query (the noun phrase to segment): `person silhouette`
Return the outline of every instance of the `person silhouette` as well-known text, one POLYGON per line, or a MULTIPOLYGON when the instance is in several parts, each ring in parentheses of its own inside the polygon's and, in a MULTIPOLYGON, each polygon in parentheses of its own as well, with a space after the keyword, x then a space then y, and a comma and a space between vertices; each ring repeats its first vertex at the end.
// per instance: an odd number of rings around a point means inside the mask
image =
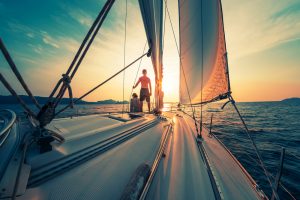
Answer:
POLYGON ((150 113, 150 97, 152 94, 151 80, 150 79, 147 75, 147 70, 145 69, 143 69, 142 72, 143 75, 139 78, 137 82, 133 87, 134 90, 141 82, 140 97, 140 104, 141 108, 140 109, 142 113, 143 111, 143 101, 146 100, 148 106, 148 110, 150 113))
POLYGON ((137 94, 135 93, 133 93, 132 96, 130 103, 130 112, 140 112, 140 101, 137 94))

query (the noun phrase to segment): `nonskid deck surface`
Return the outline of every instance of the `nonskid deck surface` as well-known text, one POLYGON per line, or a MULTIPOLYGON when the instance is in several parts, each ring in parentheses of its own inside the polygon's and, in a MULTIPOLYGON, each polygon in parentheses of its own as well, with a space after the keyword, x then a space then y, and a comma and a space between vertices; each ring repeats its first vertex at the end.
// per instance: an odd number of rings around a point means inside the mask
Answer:
POLYGON ((27 189, 25 195, 21 196, 20 199, 29 199, 33 198, 44 199, 118 199, 120 198, 125 187, 136 168, 142 163, 148 163, 151 165, 155 157, 160 144, 162 133, 164 132, 166 123, 162 122, 146 130, 134 137, 97 156, 66 172, 37 186, 27 189))
MULTIPOLYGON (((242 166, 239 162, 215 136, 209 136, 208 130, 204 129, 202 135, 203 139, 201 143, 205 152, 207 159, 209 163, 209 167, 213 173, 213 177, 217 185, 221 198, 226 199, 263 199, 264 195, 262 191, 258 190, 256 183, 248 173, 242 166)), ((193 120, 189 116, 182 114, 183 118, 189 125, 193 131, 194 135, 196 133, 193 120)))
POLYGON ((170 137, 168 145, 165 151, 166 157, 162 159, 159 167, 156 173, 147 196, 147 199, 187 199, 191 200, 196 199, 215 199, 207 171, 204 163, 198 150, 190 128, 183 118, 174 115, 174 130, 170 137))
POLYGON ((251 177, 231 154, 216 138, 208 136, 208 132, 204 129, 202 143, 204 152, 209 163, 205 162, 203 153, 199 148, 200 143, 196 139, 194 123, 189 116, 182 113, 173 116, 174 124, 174 131, 170 138, 169 143, 165 151, 166 157, 162 159, 154 178, 146 199, 235 199, 263 199, 262 193, 255 188, 255 183, 251 177), (216 183, 218 195, 213 189, 213 180, 216 183), (209 169, 213 175, 209 178, 209 169))
POLYGON ((68 140, 72 140, 78 138, 85 137, 85 136, 90 134, 92 132, 90 131, 96 132, 100 132, 107 129, 117 126, 124 125, 124 123, 120 121, 112 119, 108 117, 110 115, 101 114, 99 115, 90 115, 77 117, 56 119, 54 121, 45 127, 49 129, 57 132, 67 139, 68 140))
POLYGON ((87 116, 72 118, 73 119, 67 118, 58 119, 52 122, 47 128, 51 130, 56 131, 64 137, 65 137, 65 142, 61 144, 57 143, 53 143, 53 150, 44 154, 40 154, 36 151, 29 151, 29 155, 27 159, 33 170, 37 169, 49 163, 54 162, 59 159, 63 158, 81 150, 87 148, 100 142, 106 140, 126 131, 129 132, 141 126, 146 125, 154 121, 155 117, 149 115, 145 117, 127 122, 122 122, 109 118, 104 115, 93 115, 91 116, 87 116))

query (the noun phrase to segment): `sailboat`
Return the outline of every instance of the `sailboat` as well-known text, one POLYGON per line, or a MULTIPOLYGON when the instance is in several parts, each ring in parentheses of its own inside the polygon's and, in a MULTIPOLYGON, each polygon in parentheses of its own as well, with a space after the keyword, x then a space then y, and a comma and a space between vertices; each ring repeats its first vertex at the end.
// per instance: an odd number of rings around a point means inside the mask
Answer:
MULTIPOLYGON (((221 0, 178 0, 179 20, 179 33, 180 39, 177 44, 178 55, 180 59, 180 104, 190 108, 190 113, 185 112, 179 107, 174 111, 163 111, 163 93, 162 89, 163 69, 163 56, 162 39, 164 11, 169 15, 166 0, 138 0, 146 34, 149 50, 118 72, 89 91, 78 99, 73 98, 71 83, 78 68, 115 1, 107 0, 84 39, 70 66, 51 93, 48 102, 42 106, 37 102, 19 72, 2 40, 0 42, 1 51, 23 87, 38 109, 38 113, 33 112, 20 98, 2 74, 0 74, 0 80, 4 85, 17 99, 28 115, 26 120, 20 120, 12 110, 0 110, 0 199, 144 199, 265 199, 269 198, 240 163, 218 138, 213 135, 203 123, 202 116, 202 105, 226 99, 238 110, 231 93, 221 0), (144 56, 151 56, 155 77, 155 107, 153 114, 137 113, 111 113, 62 118, 56 116, 130 67, 144 56), (57 106, 67 90, 71 102, 61 110, 57 110, 57 106), (200 109, 200 117, 196 117, 196 109, 200 109)), ((280 185, 280 175, 273 183, 247 128, 246 124, 242 121, 264 169, 272 188, 272 199, 279 199, 277 190, 280 185)))

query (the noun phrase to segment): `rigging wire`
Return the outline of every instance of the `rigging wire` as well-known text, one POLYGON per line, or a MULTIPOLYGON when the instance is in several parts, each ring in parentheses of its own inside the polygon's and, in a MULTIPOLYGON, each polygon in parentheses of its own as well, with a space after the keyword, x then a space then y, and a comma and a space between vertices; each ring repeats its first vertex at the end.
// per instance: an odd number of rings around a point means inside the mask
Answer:
POLYGON ((3 54, 11 69, 19 81, 23 88, 26 92, 36 107, 40 110, 41 108, 40 104, 37 101, 28 87, 21 75, 14 62, 5 46, 1 38, 0 39, 0 47, 3 54))
MULTIPOLYGON (((65 74, 68 75, 72 70, 78 59, 81 54, 83 49, 88 41, 92 33, 94 32, 95 28, 99 22, 104 11, 105 11, 105 7, 107 6, 108 1, 107 1, 103 8, 100 12, 90 28, 87 34, 81 44, 75 55, 75 56, 72 61, 65 74)), ((53 97, 61 83, 62 82, 58 82, 57 84, 51 93, 49 97, 50 100, 53 97)), ((60 90, 59 94, 61 92, 60 90)))
MULTIPOLYGON (((138 73, 140 69, 143 58, 141 59, 140 60, 137 71, 135 77, 133 84, 134 86, 137 80, 138 74, 138 73)), ((129 103, 130 105, 130 100, 133 93, 133 89, 134 90, 132 86, 129 98, 128 110, 129 112, 129 105, 130 107, 129 103)), ((147 40, 146 40, 143 50, 142 54, 146 53, 145 52, 145 51, 147 44, 147 40)))
POLYGON ((203 1, 201 0, 201 11, 200 9, 201 15, 201 58, 202 56, 201 61, 201 67, 202 65, 201 72, 201 95, 200 99, 201 97, 200 114, 200 132, 198 136, 201 138, 202 137, 202 133, 203 117, 203 79, 204 67, 204 63, 203 58, 204 60, 203 51, 203 45, 204 47, 203 42, 204 42, 203 35, 203 1))
POLYGON ((20 104, 27 113, 35 118, 36 118, 36 115, 35 114, 26 104, 19 96, 7 81, 2 74, 1 72, 0 75, 0 80, 6 88, 11 94, 11 95, 15 97, 20 104))
POLYGON ((245 122, 236 105, 234 99, 230 96, 229 98, 240 119, 241 120, 244 127, 247 135, 251 142, 253 147, 254 147, 255 152, 258 159, 266 177, 267 177, 267 180, 271 188, 272 192, 276 199, 280 199, 278 195, 273 186, 272 182, 271 182, 268 170, 266 168, 261 156, 255 143, 254 140, 251 135, 246 123, 245 122))
MULTIPOLYGON (((162 45, 162 55, 164 55, 165 42, 166 24, 166 8, 167 8, 165 5, 164 15, 163 30, 162 45)), ((159 99, 160 100, 163 102, 160 102, 161 106, 163 106, 164 108, 163 101, 163 97, 162 99, 160 95, 159 99)), ((163 83, 161 82, 161 85, 160 91, 163 92, 163 87, 163 83)), ((164 2, 167 3, 167 0, 164 2)), ((164 94, 164 93, 161 94, 161 95, 164 94)), ((163 67, 162 70, 164 69, 163 67)), ((163 79, 163 75, 162 77, 162 78, 163 79)), ((163 74, 163 70, 162 73, 163 74)), ((162 80, 161 81, 164 81, 162 80)))
MULTIPOLYGON (((145 56, 150 54, 151 50, 150 48, 148 51, 148 52, 145 53, 133 61, 125 67, 110 77, 93 88, 77 99, 73 102, 74 104, 90 94, 91 93, 106 83, 118 75, 125 70, 131 66, 139 60, 143 58, 145 56)), ((56 116, 71 106, 71 104, 69 104, 56 113, 55 112, 55 116, 56 116)))
MULTIPOLYGON (((125 28, 124 33, 124 44, 123 55, 124 53, 123 62, 123 67, 127 66, 126 65, 126 47, 127 31, 127 14, 128 10, 126 9, 128 9, 127 0, 125 2, 125 17, 124 24, 125 28)), ((125 101, 124 103, 125 97, 125 69, 123 72, 123 94, 122 111, 122 116, 124 112, 125 101)))
MULTIPOLYGON (((245 151, 243 151, 244 154, 258 166, 255 167, 262 167, 258 159, 254 158, 249 152, 245 151)), ((285 186, 282 182, 279 182, 279 185, 283 191, 284 190, 293 200, 297 200, 296 199, 291 193, 285 186)), ((275 178, 270 172, 269 175, 274 181, 275 179, 275 178)), ((243 148, 239 143, 236 143, 236 144, 240 149, 243 148)), ((213 136, 219 140, 221 140, 213 133, 211 133, 213 136)), ((254 170, 256 173, 260 173, 257 171, 258 170, 254 168, 254 170)), ((193 117, 187 113, 186 113, 189 117, 193 117)), ((208 128, 204 125, 203 127, 207 129, 208 128)))
MULTIPOLYGON (((277 200, 278 199, 279 199, 277 192, 274 189, 271 182, 264 164, 259 153, 256 145, 253 139, 250 134, 246 124, 245 123, 236 106, 231 96, 229 96, 234 107, 239 115, 240 118, 246 130, 247 134, 251 141, 257 155, 261 164, 265 174, 267 177, 269 183, 274 194, 277 200)), ((184 77, 186 86, 190 101, 190 104, 192 108, 193 114, 193 120, 194 118, 196 128, 198 134, 198 127, 196 121, 195 115, 195 111, 192 105, 190 94, 188 88, 184 71, 182 66, 181 59, 180 60, 180 66, 182 70, 184 77)), ((179 55, 179 59, 180 57, 180 55, 178 46, 177 41, 175 35, 174 29, 172 24, 172 20, 171 20, 169 11, 166 4, 166 7, 169 19, 171 25, 174 38, 174 39, 176 43, 177 51, 179 55)), ((201 101, 202 103, 202 90, 201 92, 201 101)), ((201 17, 201 22, 202 24, 203 17, 201 17)), ((201 9, 202 7, 202 0, 201 2, 201 9)), ((202 52, 202 57, 203 55, 203 50, 202 52)), ((202 104, 201 103, 201 108, 202 108, 202 104)), ((202 47, 203 49, 203 44, 202 47)), ((203 58, 202 61, 203 63, 203 58)), ((164 1, 166 2, 166 0, 164 1)), ((201 13, 202 15, 202 12, 201 13)), ((203 35, 203 32, 202 33, 203 35)), ((202 39, 203 41, 203 38, 202 39)), ((203 73, 202 74, 203 76, 203 73)), ((200 127, 201 129, 201 126, 200 127)))
MULTIPOLYGON (((116 0, 107 0, 93 24, 88 33, 84 39, 74 58, 65 75, 70 78, 70 82, 78 70, 78 69, 89 48, 98 32, 104 21, 108 13, 115 1, 116 0), (70 72, 72 74, 69 76, 70 72)), ((55 99, 55 107, 58 105, 65 92, 67 88, 66 84, 60 80, 57 84, 52 92, 49 97, 49 101, 50 101, 59 87, 61 83, 63 84, 60 89, 55 99)))
POLYGON ((199 131, 196 118, 195 115, 195 110, 192 104, 191 96, 190 93, 186 78, 184 69, 183 68, 180 55, 179 47, 177 42, 175 33, 173 25, 169 11, 166 0, 164 0, 165 2, 166 9, 168 16, 168 17, 171 27, 174 39, 176 46, 177 51, 179 58, 180 65, 180 69, 181 69, 183 73, 182 73, 184 78, 185 84, 187 91, 190 103, 191 109, 192 107, 192 114, 197 134, 199 133, 199 131))

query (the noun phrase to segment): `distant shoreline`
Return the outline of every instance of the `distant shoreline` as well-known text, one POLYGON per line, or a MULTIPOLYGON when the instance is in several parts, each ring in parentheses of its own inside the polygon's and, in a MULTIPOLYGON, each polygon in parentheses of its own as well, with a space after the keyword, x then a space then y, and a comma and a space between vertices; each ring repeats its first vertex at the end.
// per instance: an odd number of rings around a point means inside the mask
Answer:
MULTIPOLYGON (((75 103, 77 104, 84 105, 96 104, 100 105, 98 104, 127 104, 130 102, 126 101, 121 101, 110 99, 106 99, 108 100, 102 100, 94 102, 91 102, 80 100, 79 101, 75 103)), ((18 103, 17 99, 13 96, 8 96, 0 95, 0 104, 18 104, 18 103)), ((48 102, 48 97, 35 96, 36 100, 42 105, 43 105, 48 102)), ((26 95, 20 95, 20 98, 27 104, 33 104, 33 103, 30 98, 26 95)), ((70 99, 68 98, 62 98, 60 102, 62 104, 68 104, 70 103, 70 99)), ((79 98, 74 98, 73 101, 78 99, 79 98)))
MULTIPOLYGON (((110 105, 117 104, 115 105, 124 104, 122 103, 127 104, 130 102, 126 101, 122 101, 110 99, 106 99, 108 100, 101 100, 93 102, 92 102, 80 100, 75 104, 82 105, 105 105, 112 104, 110 105)), ((300 98, 298 97, 294 97, 290 98, 287 98, 282 100, 276 101, 237 101, 237 103, 269 103, 273 102, 292 103, 300 103, 300 98)), ((18 101, 14 98, 16 97, 10 96, 0 95, 0 104, 18 104, 18 101)), ((48 97, 35 96, 35 97, 40 104, 43 105, 48 101, 48 97)), ((30 98, 26 95, 20 95, 21 99, 27 104, 33 104, 30 98)), ((60 104, 65 105, 69 104, 71 99, 67 98, 62 98, 60 104)), ((170 104, 175 104, 179 102, 177 102, 164 102, 170 104)), ((76 101, 77 98, 72 99, 76 101)))

